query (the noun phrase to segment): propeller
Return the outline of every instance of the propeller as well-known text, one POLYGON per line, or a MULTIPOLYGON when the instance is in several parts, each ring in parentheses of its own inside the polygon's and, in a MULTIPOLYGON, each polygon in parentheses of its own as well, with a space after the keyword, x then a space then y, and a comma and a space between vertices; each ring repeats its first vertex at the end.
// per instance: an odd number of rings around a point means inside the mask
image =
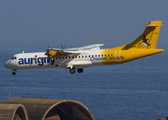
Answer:
MULTIPOLYGON (((46 47, 46 51, 45 55, 47 55, 50 62, 51 57, 50 59, 50 53, 49 55, 50 50, 51 50, 53 49, 49 49, 49 44, 47 49, 46 47)), ((62 54, 64 53, 65 45, 64 43, 64 46, 61 42, 61 47, 62 49, 58 51, 62 54)), ((55 55, 57 54, 56 52, 55 55)), ((54 55, 53 54, 53 56, 54 56, 54 55)))
POLYGON ((61 46, 62 50, 60 50, 60 53, 63 53, 63 49, 65 49, 65 43, 64 46, 61 42, 61 46))
POLYGON ((50 52, 49 48, 49 44, 48 46, 48 50, 46 47, 46 51, 48 51, 44 54, 48 56, 50 62, 49 50, 50 52))
POLYGON ((61 48, 64 49, 65 49, 65 43, 64 46, 61 42, 61 48))

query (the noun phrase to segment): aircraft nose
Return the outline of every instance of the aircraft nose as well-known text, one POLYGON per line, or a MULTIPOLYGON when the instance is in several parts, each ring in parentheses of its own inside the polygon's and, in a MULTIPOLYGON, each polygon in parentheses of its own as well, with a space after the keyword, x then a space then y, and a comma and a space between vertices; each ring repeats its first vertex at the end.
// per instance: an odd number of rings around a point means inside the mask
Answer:
POLYGON ((4 63, 4 67, 9 68, 9 63, 12 61, 8 61, 4 63))

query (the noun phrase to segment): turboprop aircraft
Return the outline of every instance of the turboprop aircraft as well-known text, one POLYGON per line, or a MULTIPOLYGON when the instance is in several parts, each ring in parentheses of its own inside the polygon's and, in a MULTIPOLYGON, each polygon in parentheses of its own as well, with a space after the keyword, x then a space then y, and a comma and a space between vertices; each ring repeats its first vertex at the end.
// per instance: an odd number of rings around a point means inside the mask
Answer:
POLYGON ((132 42, 128 44, 120 46, 113 48, 104 49, 100 49, 100 46, 103 46, 103 44, 97 44, 76 48, 65 49, 51 48, 47 48, 45 52, 25 53, 23 52, 19 54, 16 54, 9 60, 4 64, 5 67, 10 69, 14 72, 11 73, 14 75, 16 70, 29 69, 52 68, 58 68, 69 69, 70 73, 74 74, 76 68, 79 73, 83 73, 83 68, 99 65, 109 65, 120 64, 144 57, 163 52, 163 49, 156 49, 156 46, 161 26, 162 22, 163 21, 152 21, 147 24, 146 28, 142 34, 132 42))

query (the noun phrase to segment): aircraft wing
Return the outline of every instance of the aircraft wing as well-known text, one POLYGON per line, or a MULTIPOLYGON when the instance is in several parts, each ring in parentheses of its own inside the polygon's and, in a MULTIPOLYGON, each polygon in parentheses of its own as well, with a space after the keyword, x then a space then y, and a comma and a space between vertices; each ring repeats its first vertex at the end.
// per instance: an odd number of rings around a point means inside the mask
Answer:
POLYGON ((75 51, 84 50, 93 50, 93 49, 97 50, 101 48, 99 47, 105 45, 103 44, 92 44, 94 45, 82 46, 84 47, 72 48, 66 50, 70 50, 75 51))
POLYGON ((53 51, 61 52, 67 54, 69 53, 74 54, 78 54, 83 53, 83 50, 97 50, 101 48, 99 47, 105 45, 103 44, 92 44, 94 45, 90 45, 76 48, 60 49, 58 48, 48 48, 45 50, 55 50, 53 51))

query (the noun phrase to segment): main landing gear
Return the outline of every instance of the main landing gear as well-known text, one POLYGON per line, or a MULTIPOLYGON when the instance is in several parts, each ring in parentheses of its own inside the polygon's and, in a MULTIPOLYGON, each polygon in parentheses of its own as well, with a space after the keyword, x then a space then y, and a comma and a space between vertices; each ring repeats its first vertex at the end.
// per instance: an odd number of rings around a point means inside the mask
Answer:
MULTIPOLYGON (((75 69, 76 68, 72 68, 71 70, 70 68, 70 73, 73 74, 76 72, 75 69)), ((77 69, 78 74, 79 73, 82 73, 83 72, 83 68, 79 68, 81 69, 77 69)))
POLYGON ((79 68, 81 69, 77 69, 78 73, 82 73, 83 72, 83 68, 79 68))
POLYGON ((75 69, 73 67, 71 70, 70 68, 70 73, 73 74, 75 73, 75 69))

